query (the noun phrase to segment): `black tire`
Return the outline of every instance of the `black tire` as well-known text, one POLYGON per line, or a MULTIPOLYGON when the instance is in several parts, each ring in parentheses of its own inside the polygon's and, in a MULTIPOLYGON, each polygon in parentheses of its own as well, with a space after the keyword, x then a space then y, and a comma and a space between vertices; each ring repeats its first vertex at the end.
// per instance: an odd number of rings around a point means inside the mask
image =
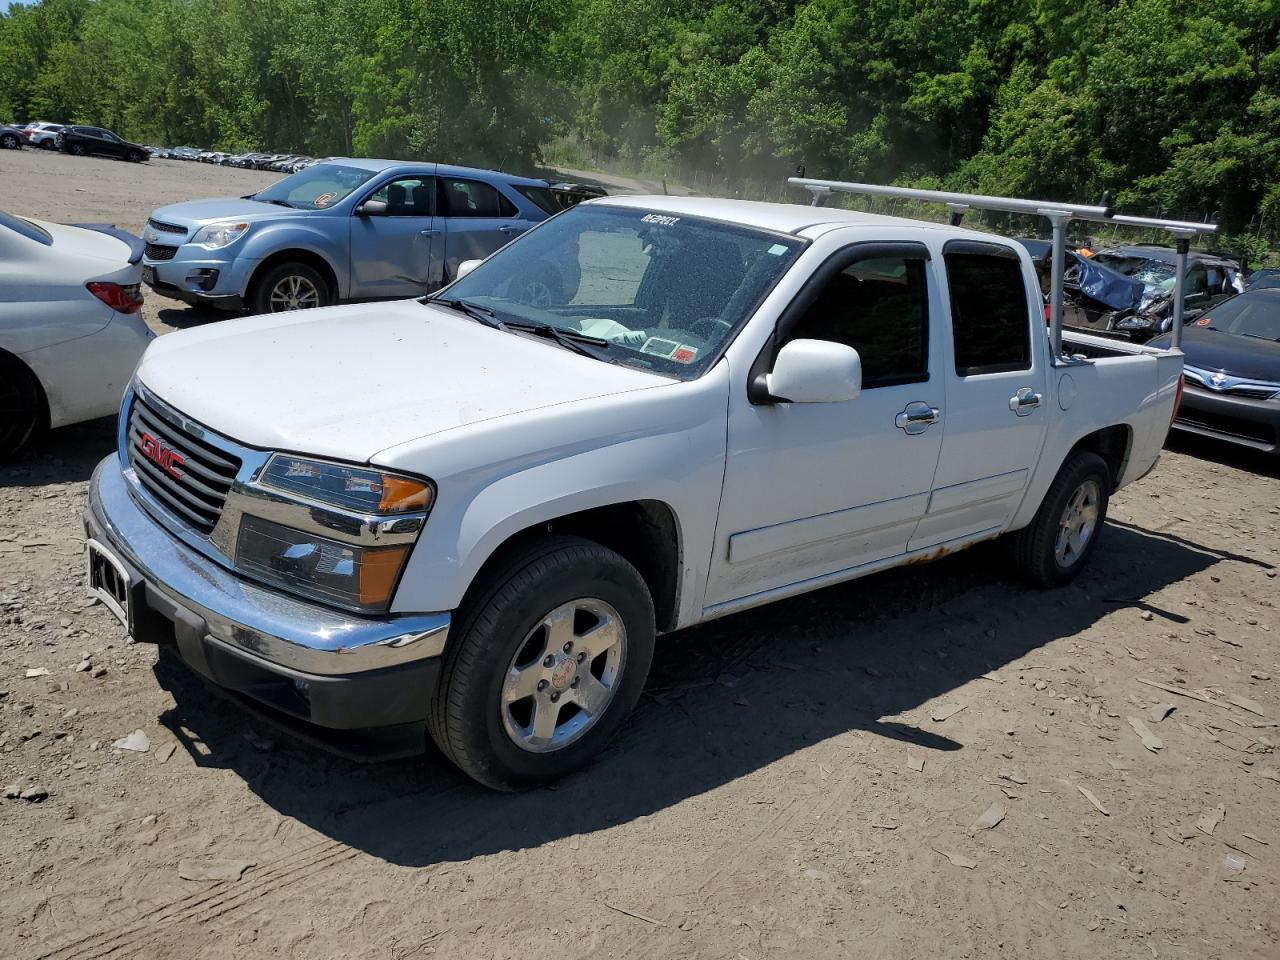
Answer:
POLYGON ((17 150, 21 148, 21 141, 14 133, 5 133, 0 138, 0 148, 13 150, 17 150))
POLYGON ((10 355, 0 352, 0 461, 5 460, 21 448, 40 425, 43 417, 42 391, 34 376, 25 365, 10 355))
MULTIPOLYGON (((446 654, 439 684, 432 699, 428 725, 433 741, 456 766, 479 783, 497 790, 518 790, 554 781, 580 768, 606 746, 638 701, 652 661, 655 633, 653 602, 642 576, 625 559, 605 547, 576 537, 556 536, 543 539, 513 552, 474 587, 464 603, 446 654), (597 716, 578 708, 573 690, 579 683, 563 676, 563 661, 548 671, 554 685, 528 697, 529 729, 535 728, 532 713, 539 698, 564 690, 565 701, 556 709, 556 737, 581 714, 586 728, 563 746, 536 752, 520 744, 508 728, 517 705, 504 700, 504 683, 525 651, 532 651, 532 668, 552 667, 548 633, 539 634, 546 617, 567 605, 603 603, 617 613, 624 631, 613 693, 597 716)), ((571 670, 595 672, 607 654, 596 654, 584 667, 568 664, 571 670)), ((580 632, 574 610, 573 639, 583 640, 590 635, 590 621, 580 632)), ((586 656, 563 648, 568 661, 586 656)))
POLYGON ((1069 456, 1048 490, 1031 524, 1013 535, 1012 550, 1015 566, 1020 576, 1032 585, 1045 588, 1063 585, 1073 579, 1085 565, 1096 546, 1105 522, 1112 481, 1107 464, 1096 453, 1077 451, 1069 456), (1078 546, 1064 528, 1072 518, 1069 512, 1082 492, 1086 502, 1090 494, 1095 499, 1092 508, 1083 511, 1084 516, 1093 513, 1087 534, 1078 546))
POLYGON ((136 150, 130 150, 126 156, 126 160, 130 162, 137 163, 142 162, 144 158, 143 152, 136 150))
POLYGON ((56 149, 56 143, 52 140, 47 138, 41 141, 38 143, 39 149, 52 150, 56 149))
POLYGON ((249 299, 249 306, 253 313, 260 314, 328 306, 332 301, 332 296, 326 279, 313 267, 299 262, 286 262, 272 268, 255 280, 249 299), (290 306, 289 289, 299 290, 298 303, 290 306))
POLYGON ((83 144, 76 143, 72 143, 68 149, 71 155, 76 156, 86 156, 86 149, 83 144))

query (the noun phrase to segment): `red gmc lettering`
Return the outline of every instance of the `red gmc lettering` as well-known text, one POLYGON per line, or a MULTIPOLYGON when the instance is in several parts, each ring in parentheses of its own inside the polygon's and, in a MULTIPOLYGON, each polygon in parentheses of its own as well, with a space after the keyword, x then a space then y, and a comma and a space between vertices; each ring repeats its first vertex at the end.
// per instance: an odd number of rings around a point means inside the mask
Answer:
POLYGON ((157 464, 164 471, 176 479, 180 479, 184 475, 178 468, 185 463, 185 458, 150 433, 142 433, 139 438, 138 447, 143 456, 157 464))

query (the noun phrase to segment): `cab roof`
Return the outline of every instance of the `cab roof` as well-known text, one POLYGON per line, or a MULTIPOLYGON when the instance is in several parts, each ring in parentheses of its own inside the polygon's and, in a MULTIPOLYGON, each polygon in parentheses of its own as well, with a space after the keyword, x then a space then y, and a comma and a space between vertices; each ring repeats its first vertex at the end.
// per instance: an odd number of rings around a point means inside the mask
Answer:
POLYGON ((329 157, 319 162, 338 164, 379 173, 386 172, 404 172, 409 173, 429 170, 438 175, 448 176, 473 177, 480 175, 490 179, 497 179, 503 182, 522 185, 548 187, 547 181, 543 180, 517 176, 496 170, 447 165, 429 161, 409 161, 365 158, 329 157))
POLYGON ((613 195, 584 202, 652 211, 678 215, 697 216, 784 233, 813 237, 831 228, 859 225, 889 225, 928 228, 964 237, 997 240, 997 236, 937 223, 829 207, 815 207, 810 205, 698 197, 613 195))

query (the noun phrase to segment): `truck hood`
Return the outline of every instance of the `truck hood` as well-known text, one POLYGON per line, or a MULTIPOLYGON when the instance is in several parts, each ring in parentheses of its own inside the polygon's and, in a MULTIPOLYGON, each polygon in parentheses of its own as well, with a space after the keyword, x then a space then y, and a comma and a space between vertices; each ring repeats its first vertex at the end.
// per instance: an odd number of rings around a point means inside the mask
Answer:
POLYGON ((231 219, 242 220, 258 220, 301 215, 312 211, 291 209, 274 204, 240 198, 216 198, 174 204, 159 208, 150 215, 153 220, 183 226, 202 226, 208 223, 231 219))
POLYGON ((387 447, 480 422, 522 412, 673 383, 665 377, 580 356, 549 342, 490 328, 447 309, 410 301, 344 306, 231 320, 158 338, 147 350, 136 374, 143 384, 164 401, 210 429, 249 446, 365 463, 387 447))

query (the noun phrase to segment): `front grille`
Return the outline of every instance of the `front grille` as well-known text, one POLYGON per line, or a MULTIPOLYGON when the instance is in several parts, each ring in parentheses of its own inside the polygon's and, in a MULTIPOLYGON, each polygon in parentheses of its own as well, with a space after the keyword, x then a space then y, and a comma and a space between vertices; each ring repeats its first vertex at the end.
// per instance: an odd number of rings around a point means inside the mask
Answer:
POLYGON ((1268 386, 1242 385, 1229 388, 1223 392, 1231 395, 1253 399, 1268 399, 1280 392, 1280 386, 1274 385, 1268 386))
POLYGON ((135 396, 129 416, 128 459, 143 488, 166 508, 206 536, 211 533, 220 516, 228 493, 242 462, 238 458, 199 439, 168 418, 140 396, 135 396))
POLYGON ((147 226, 159 232, 176 234, 185 236, 189 231, 186 227, 155 220, 150 218, 147 223, 147 226))
POLYGON ((178 249, 177 247, 165 246, 149 243, 144 244, 144 252, 147 259, 154 261, 165 261, 172 260, 178 249))

